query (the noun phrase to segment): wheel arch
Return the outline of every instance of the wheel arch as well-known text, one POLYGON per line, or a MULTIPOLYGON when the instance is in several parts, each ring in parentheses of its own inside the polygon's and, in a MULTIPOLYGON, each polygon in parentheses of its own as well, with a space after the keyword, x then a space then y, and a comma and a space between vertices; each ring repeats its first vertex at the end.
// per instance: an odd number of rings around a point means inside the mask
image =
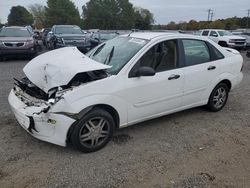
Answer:
POLYGON ((224 83, 228 86, 229 90, 230 91, 232 87, 232 85, 231 81, 227 79, 224 79, 220 81, 215 87, 219 84, 222 83, 224 83))
POLYGON ((114 119, 115 123, 115 128, 118 129, 120 124, 120 117, 118 112, 113 106, 105 104, 96 104, 85 108, 78 113, 75 117, 77 117, 75 122, 72 124, 68 130, 66 140, 67 145, 70 141, 70 138, 75 126, 82 117, 95 108, 103 109, 104 110, 111 114, 111 115, 114 119))

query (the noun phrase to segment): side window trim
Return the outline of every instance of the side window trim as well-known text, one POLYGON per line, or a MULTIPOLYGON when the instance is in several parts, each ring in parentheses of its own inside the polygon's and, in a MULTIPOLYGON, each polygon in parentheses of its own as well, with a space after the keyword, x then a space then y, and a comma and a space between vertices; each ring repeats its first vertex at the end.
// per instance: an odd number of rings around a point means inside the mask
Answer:
POLYGON ((184 63, 183 66, 184 67, 194 66, 202 64, 211 62, 212 61, 211 51, 208 44, 207 45, 207 41, 202 40, 198 39, 182 38, 180 40, 182 44, 181 47, 182 45, 182 50, 181 50, 183 54, 184 63), (201 63, 193 65, 187 65, 187 61, 186 60, 184 47, 183 42, 183 40, 193 40, 205 42, 203 43, 207 46, 210 58, 210 60, 206 62, 201 63))

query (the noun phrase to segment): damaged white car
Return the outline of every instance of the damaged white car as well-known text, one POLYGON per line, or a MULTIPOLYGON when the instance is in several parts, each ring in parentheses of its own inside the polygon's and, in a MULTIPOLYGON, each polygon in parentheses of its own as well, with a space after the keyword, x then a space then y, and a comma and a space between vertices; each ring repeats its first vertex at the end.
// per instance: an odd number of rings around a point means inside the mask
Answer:
POLYGON ((220 111, 226 104, 229 92, 242 81, 242 69, 243 59, 237 50, 223 48, 206 38, 177 34, 155 33, 144 32, 146 33, 133 33, 115 38, 100 45, 84 55, 74 47, 67 47, 46 53, 35 58, 26 65, 23 70, 26 77, 20 80, 15 79, 15 84, 9 95, 9 102, 15 116, 20 125, 33 136, 41 140, 63 146, 71 143, 78 149, 84 152, 92 152, 102 148, 108 143, 115 129, 197 106, 206 105, 211 111, 220 111))

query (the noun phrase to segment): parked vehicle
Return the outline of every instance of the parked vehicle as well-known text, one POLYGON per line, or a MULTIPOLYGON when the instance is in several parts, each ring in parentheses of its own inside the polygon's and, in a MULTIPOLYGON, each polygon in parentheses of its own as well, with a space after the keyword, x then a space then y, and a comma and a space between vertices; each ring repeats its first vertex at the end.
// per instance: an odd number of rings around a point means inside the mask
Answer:
POLYGON ((41 35, 44 47, 45 45, 46 47, 46 41, 47 43, 46 38, 48 34, 51 30, 51 28, 43 28, 41 31, 41 35))
POLYGON ((36 37, 37 40, 42 40, 42 35, 40 31, 38 30, 34 30, 33 32, 35 37, 36 37))
POLYGON ((97 31, 99 32, 95 32, 91 35, 90 40, 91 45, 91 49, 104 42, 108 40, 110 40, 118 36, 119 34, 115 32, 111 32, 97 31))
POLYGON ((87 42, 86 41, 85 35, 79 27, 75 25, 54 25, 49 33, 48 39, 48 45, 49 49, 55 49, 68 46, 76 46, 80 51, 85 52, 87 51, 89 47, 89 43, 87 42))
POLYGON ((202 36, 206 36, 208 37, 215 42, 224 47, 226 47, 235 48, 240 50, 245 48, 246 44, 246 39, 242 37, 233 35, 231 32, 225 30, 211 29, 205 29, 207 30, 202 30, 201 33, 202 36))
POLYGON ((234 33, 234 35, 240 36, 246 39, 246 49, 250 49, 250 35, 249 35, 242 33, 234 33))
POLYGON ((243 76, 242 72, 243 58, 237 50, 222 47, 207 38, 180 34, 154 33, 148 32, 138 33, 140 32, 117 37, 103 43, 84 55, 74 47, 68 47, 48 52, 37 57, 27 64, 23 70, 26 76, 21 81, 17 80, 9 95, 9 103, 13 112, 21 126, 32 135, 38 139, 63 146, 71 143, 78 149, 84 152, 92 152, 103 148, 109 141, 116 128, 120 128, 140 122, 197 106, 205 105, 213 112, 219 111, 225 106, 230 91, 241 82, 243 76))
POLYGON ((0 57, 2 58, 6 56, 11 56, 19 54, 23 55, 27 55, 31 57, 33 57, 37 52, 36 45, 37 43, 35 38, 33 34, 29 31, 27 27, 11 26, 7 27, 4 27, 0 29, 0 57))

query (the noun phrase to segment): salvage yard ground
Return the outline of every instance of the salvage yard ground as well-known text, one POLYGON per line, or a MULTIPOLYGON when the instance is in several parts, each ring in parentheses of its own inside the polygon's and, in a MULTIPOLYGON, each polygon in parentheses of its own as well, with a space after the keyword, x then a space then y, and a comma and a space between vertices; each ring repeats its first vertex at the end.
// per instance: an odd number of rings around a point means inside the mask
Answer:
POLYGON ((13 83, 13 77, 21 78, 23 76, 22 69, 28 61, 24 60, 10 60, 0 63, 0 187, 30 187, 81 187, 85 188, 100 187, 133 187, 137 188, 152 187, 156 188, 167 187, 226 187, 230 188, 237 187, 250 187, 250 62, 243 51, 244 61, 244 79, 240 86, 231 92, 226 106, 221 112, 212 113, 202 108, 195 108, 146 122, 127 128, 118 131, 110 143, 103 149, 97 152, 89 154, 83 154, 69 147, 65 148, 40 141, 32 137, 17 124, 9 108, 7 97, 13 83))

